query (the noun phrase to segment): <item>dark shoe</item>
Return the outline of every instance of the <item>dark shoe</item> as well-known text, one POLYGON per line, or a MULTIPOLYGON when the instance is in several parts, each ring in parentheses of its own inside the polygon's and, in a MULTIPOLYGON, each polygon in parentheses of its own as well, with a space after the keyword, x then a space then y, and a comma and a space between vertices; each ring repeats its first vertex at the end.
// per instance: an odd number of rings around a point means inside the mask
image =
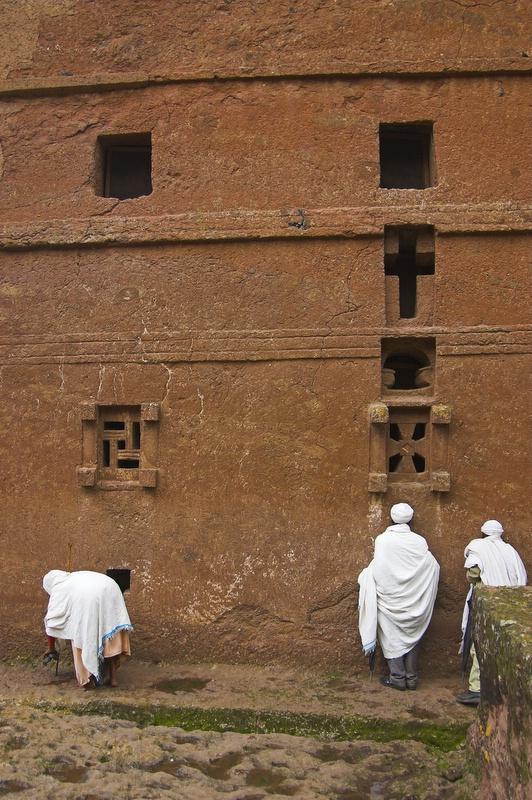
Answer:
POLYGON ((412 679, 408 680, 407 678, 406 683, 406 688, 409 690, 416 690, 418 682, 417 679, 412 679))
POLYGON ((406 682, 398 683, 393 682, 389 676, 385 676, 380 678, 380 683, 384 686, 395 689, 403 692, 406 688, 406 682))
POLYGON ((472 705, 477 706, 480 702, 480 692, 470 691, 472 690, 467 690, 461 694, 456 697, 456 701, 462 704, 468 705, 472 705))

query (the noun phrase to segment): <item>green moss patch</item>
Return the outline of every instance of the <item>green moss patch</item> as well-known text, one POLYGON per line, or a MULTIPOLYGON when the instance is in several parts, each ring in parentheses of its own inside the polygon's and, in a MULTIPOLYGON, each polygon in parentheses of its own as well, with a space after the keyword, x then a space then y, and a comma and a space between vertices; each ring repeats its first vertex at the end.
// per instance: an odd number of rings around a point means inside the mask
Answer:
POLYGON ((108 701, 92 701, 83 704, 61 705, 34 702, 33 707, 43 711, 84 715, 100 715, 118 719, 129 720, 142 727, 150 725, 181 728, 188 731, 192 730, 264 734, 277 733, 335 741, 368 740, 383 742, 402 740, 413 740, 445 752, 452 751, 465 741, 468 724, 441 725, 416 721, 393 721, 367 717, 321 715, 286 712, 271 712, 248 709, 181 707, 151 704, 131 705, 108 701))

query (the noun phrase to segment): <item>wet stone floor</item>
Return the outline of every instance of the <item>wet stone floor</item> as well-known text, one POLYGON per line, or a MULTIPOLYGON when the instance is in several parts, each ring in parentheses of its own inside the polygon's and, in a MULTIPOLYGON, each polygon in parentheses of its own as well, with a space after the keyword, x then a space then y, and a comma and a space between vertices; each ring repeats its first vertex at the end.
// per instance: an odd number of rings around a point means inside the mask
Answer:
MULTIPOLYGON (((142 704, 137 708, 166 710, 165 724, 148 724, 155 719, 162 721, 155 713, 129 720, 136 707, 134 692, 103 690, 86 693, 64 680, 55 682, 26 667, 21 680, 13 678, 13 668, 0 667, 4 689, 0 691, 0 796, 25 800, 56 799, 89 800, 162 798, 248 800, 279 800, 290 797, 312 800, 471 800, 476 782, 468 770, 463 735, 438 743, 436 726, 448 724, 436 705, 420 698, 389 698, 389 704, 396 704, 397 712, 382 720, 383 732, 391 722, 412 719, 411 708, 421 709, 426 724, 434 727, 435 744, 401 737, 401 727, 392 728, 389 742, 364 737, 339 742, 330 730, 320 737, 318 706, 313 707, 313 736, 275 731, 275 724, 282 716, 277 712, 267 717, 272 728, 265 733, 224 730, 224 711, 219 704, 214 717, 218 730, 192 730, 170 724, 172 709, 185 708, 188 695, 190 713, 211 684, 223 685, 223 678, 189 668, 174 676, 161 672, 141 696, 142 704)), ((285 680, 297 696, 334 692, 345 691, 344 681, 335 687, 334 680, 307 679, 306 689, 297 691, 297 675, 290 674, 285 680)), ((296 731, 303 707, 290 711, 291 695, 285 695, 286 717, 296 731)), ((213 691, 203 705, 203 727, 217 699, 213 691)), ((224 679, 230 683, 243 675, 228 668, 224 679)), ((467 722, 473 720, 457 711, 464 733, 467 722)), ((248 695, 239 708, 253 705, 248 695)), ((375 688, 362 686, 358 695, 375 688)), ((265 705, 261 702, 260 692, 254 707, 265 705)))

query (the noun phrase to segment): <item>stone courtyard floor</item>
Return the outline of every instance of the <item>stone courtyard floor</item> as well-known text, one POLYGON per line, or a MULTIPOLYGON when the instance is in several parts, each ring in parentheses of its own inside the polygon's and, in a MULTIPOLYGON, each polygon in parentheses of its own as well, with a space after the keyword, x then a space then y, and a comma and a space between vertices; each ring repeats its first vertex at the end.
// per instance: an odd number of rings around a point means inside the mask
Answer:
POLYGON ((85 691, 77 687, 69 661, 62 665, 57 679, 51 670, 37 665, 0 665, 0 796, 29 799, 110 800, 114 798, 154 798, 250 800, 273 800, 292 797, 308 800, 469 800, 474 797, 475 778, 468 770, 465 744, 466 730, 476 717, 475 710, 457 705, 453 696, 463 688, 460 677, 423 681, 416 692, 397 692, 380 686, 377 678, 282 668, 217 665, 148 664, 132 659, 120 669, 120 688, 85 691))

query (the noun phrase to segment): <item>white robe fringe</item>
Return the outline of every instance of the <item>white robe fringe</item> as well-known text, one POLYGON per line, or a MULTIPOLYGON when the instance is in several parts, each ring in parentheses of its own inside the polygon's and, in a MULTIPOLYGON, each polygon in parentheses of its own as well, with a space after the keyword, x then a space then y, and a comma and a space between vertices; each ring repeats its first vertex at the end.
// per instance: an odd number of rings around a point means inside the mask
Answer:
POLYGON ((395 524, 376 538, 374 558, 368 567, 362 571, 358 579, 360 587, 359 602, 359 629, 365 655, 373 651, 378 639, 385 658, 390 659, 404 656, 419 642, 429 625, 437 593, 439 574, 439 565, 429 550, 426 539, 410 530, 408 524, 395 524))

